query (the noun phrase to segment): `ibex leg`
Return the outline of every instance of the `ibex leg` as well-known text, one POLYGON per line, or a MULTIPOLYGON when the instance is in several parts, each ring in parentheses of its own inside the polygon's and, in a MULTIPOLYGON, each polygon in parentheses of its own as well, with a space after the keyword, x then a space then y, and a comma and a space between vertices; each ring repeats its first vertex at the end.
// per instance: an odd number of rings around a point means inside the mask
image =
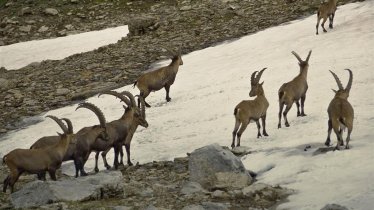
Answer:
POLYGON ((321 25, 323 29, 324 32, 328 32, 327 31, 324 26, 325 22, 327 21, 327 17, 324 17, 321 25))
POLYGON ((122 146, 123 145, 117 146, 119 145, 113 147, 114 151, 114 162, 113 164, 115 169, 118 169, 119 163, 118 158, 120 150, 120 149, 122 146))
POLYGON ((95 165, 94 170, 96 173, 99 172, 98 164, 99 152, 97 151, 95 155, 95 165))
POLYGON ((119 164, 121 165, 125 165, 123 163, 123 159, 124 153, 123 152, 123 148, 121 145, 119 152, 120 156, 120 160, 119 164))
POLYGON ((261 118, 262 120, 263 134, 264 136, 268 136, 268 135, 266 131, 266 115, 265 115, 261 118))
POLYGON ((3 192, 6 193, 7 185, 8 187, 11 177, 10 179, 10 175, 9 175, 4 179, 3 184, 3 192))
POLYGON ((16 169, 16 170, 13 171, 15 172, 11 171, 11 175, 9 180, 9 184, 11 191, 12 194, 14 191, 14 185, 17 181, 19 177, 22 173, 23 172, 21 172, 16 169))
POLYGON ((127 155, 127 162, 129 166, 132 166, 134 164, 131 162, 130 155, 130 143, 126 144, 125 143, 125 147, 127 155))
POLYGON ((334 11, 330 16, 329 19, 330 24, 329 22, 329 28, 332 29, 333 29, 333 24, 335 13, 334 11))
POLYGON ((288 122, 287 115, 287 114, 291 108, 292 106, 292 102, 291 104, 287 104, 286 107, 285 112, 284 110, 283 115, 285 122, 285 126, 288 127, 290 126, 288 122))
POLYGON ((294 103, 296 103, 297 109, 297 117, 301 116, 300 113, 300 104, 298 100, 294 103))
POLYGON ((241 136, 243 132, 244 132, 247 127, 249 123, 250 122, 242 122, 241 126, 237 134, 237 145, 235 146, 239 147, 240 145, 241 136))
POLYGON ((338 126, 334 126, 334 122, 333 124, 333 128, 335 133, 337 137, 337 143, 335 149, 339 150, 340 149, 339 147, 341 143, 341 141, 343 141, 341 136, 339 130, 338 126))
POLYGON ((304 111, 304 106, 306 98, 306 95, 305 95, 301 97, 301 116, 307 116, 304 111))
POLYGON ((107 153, 109 152, 111 148, 107 148, 104 152, 103 150, 101 154, 104 164, 104 166, 105 166, 108 171, 111 167, 108 163, 106 157, 107 153))
POLYGON ((46 181, 46 174, 44 170, 43 172, 41 172, 37 173, 37 176, 38 180, 46 181))
POLYGON ((344 148, 349 149, 349 145, 350 137, 352 130, 353 129, 348 129, 348 132, 346 140, 346 147, 344 148))
POLYGON ((54 181, 56 181, 57 180, 56 175, 56 169, 54 168, 50 168, 48 171, 51 179, 54 181))
POLYGON ((316 35, 318 35, 318 29, 320 21, 320 19, 321 19, 318 15, 317 13, 317 18, 316 31, 316 35))
POLYGON ((170 85, 166 84, 165 86, 166 94, 166 101, 169 102, 171 101, 171 98, 169 96, 170 85))
MULTIPOLYGON (((146 107, 152 107, 145 101, 146 97, 151 93, 148 91, 141 91, 140 95, 143 97, 145 104, 146 107)), ((138 106, 140 109, 140 98, 138 98, 138 106)))
POLYGON ((261 128, 259 120, 256 120, 256 123, 258 131, 257 138, 262 137, 261 133, 260 132, 261 128))
POLYGON ((284 103, 279 103, 279 112, 278 116, 279 118, 278 129, 281 128, 281 123, 282 113, 284 105, 284 103))
POLYGON ((330 138, 331 133, 332 129, 332 123, 330 119, 328 121, 328 133, 327 138, 325 142, 325 145, 328 146, 329 146, 331 141, 330 138))
POLYGON ((233 131, 232 134, 233 137, 231 146, 232 150, 235 146, 235 138, 240 125, 240 124, 239 120, 235 120, 235 126, 233 131))

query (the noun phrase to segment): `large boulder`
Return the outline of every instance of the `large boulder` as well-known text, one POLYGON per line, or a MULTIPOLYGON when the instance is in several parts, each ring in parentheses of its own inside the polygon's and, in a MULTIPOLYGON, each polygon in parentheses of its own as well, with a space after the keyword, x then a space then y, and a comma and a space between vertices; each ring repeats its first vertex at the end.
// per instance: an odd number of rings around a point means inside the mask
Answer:
POLYGON ((157 30, 160 25, 160 24, 157 19, 151 16, 140 16, 132 19, 128 26, 130 36, 136 36, 143 35, 151 31, 157 30))
POLYGON ((189 163, 189 167, 190 181, 199 183, 205 188, 209 190, 220 188, 219 189, 225 188, 230 189, 238 189, 243 188, 247 186, 252 182, 252 178, 246 170, 243 164, 240 159, 233 154, 230 150, 224 149, 217 144, 213 144, 198 149, 191 153, 189 163))
POLYGON ((34 181, 27 184, 21 189, 11 195, 11 201, 15 208, 26 208, 35 207, 51 203, 62 201, 76 201, 97 200, 112 197, 123 197, 123 182, 122 173, 118 171, 104 171, 94 175, 57 181, 34 181))

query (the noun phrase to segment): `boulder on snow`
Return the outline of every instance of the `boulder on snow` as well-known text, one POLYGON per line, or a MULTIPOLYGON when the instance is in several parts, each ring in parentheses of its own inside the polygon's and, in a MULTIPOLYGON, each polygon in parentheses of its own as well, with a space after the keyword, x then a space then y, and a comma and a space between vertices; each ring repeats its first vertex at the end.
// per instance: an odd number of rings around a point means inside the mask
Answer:
POLYGON ((348 210, 348 208, 337 204, 328 204, 321 209, 322 210, 348 210))
POLYGON ((198 149, 191 153, 189 161, 189 167, 190 181, 199 183, 205 188, 211 190, 217 188, 242 188, 247 186, 251 183, 252 179, 240 159, 233 154, 230 150, 224 149, 217 144, 213 144, 198 149))
POLYGON ((104 171, 92 176, 88 176, 55 181, 34 181, 27 184, 21 189, 11 195, 11 203, 16 208, 26 208, 35 207, 51 203, 62 201, 76 201, 97 200, 112 197, 123 197, 123 182, 122 173, 118 171, 104 171))

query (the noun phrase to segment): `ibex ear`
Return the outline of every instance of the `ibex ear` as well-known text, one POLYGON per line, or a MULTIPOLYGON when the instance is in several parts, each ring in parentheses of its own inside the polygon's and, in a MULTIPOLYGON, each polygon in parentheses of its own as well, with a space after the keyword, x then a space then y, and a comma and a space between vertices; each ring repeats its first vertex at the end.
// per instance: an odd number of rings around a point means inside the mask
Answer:
POLYGON ((260 82, 261 87, 264 83, 264 80, 261 84, 260 82))
POLYGON ((62 137, 62 134, 58 132, 57 131, 58 136, 62 137))
POLYGON ((331 90, 335 93, 337 93, 337 91, 333 89, 331 90))

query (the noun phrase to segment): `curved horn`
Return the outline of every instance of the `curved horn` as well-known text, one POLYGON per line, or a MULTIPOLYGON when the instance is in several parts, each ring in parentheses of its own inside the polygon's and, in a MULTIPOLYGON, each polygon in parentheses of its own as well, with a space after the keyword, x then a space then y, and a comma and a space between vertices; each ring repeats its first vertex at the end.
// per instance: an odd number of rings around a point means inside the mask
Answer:
POLYGON ((300 63, 303 61, 300 57, 296 52, 292 51, 291 53, 295 56, 300 63))
POLYGON ((136 106, 135 98, 134 98, 133 94, 129 93, 131 92, 126 91, 122 91, 121 94, 128 97, 129 98, 132 105, 131 107, 136 106))
POLYGON ((344 89, 342 85, 340 80, 336 74, 330 70, 329 70, 332 74, 335 79, 338 86, 339 90, 343 90, 344 89))
POLYGON ((256 83, 259 83, 260 80, 263 72, 265 72, 263 71, 267 69, 268 68, 264 68, 257 74, 256 79, 256 83))
POLYGON ((80 103, 76 109, 77 111, 80 108, 86 108, 94 112, 97 117, 98 117, 100 124, 101 127, 106 128, 106 121, 104 115, 100 109, 96 106, 93 104, 86 102, 82 103, 80 103))
POLYGON ((312 50, 310 50, 308 55, 305 61, 308 62, 312 52, 312 50))
POLYGON ((56 117, 51 115, 47 115, 46 117, 53 119, 60 127, 63 131, 65 133, 63 134, 67 134, 68 133, 68 129, 67 128, 64 124, 60 119, 56 117))
POLYGON ((345 90, 349 92, 351 88, 352 85, 353 75, 352 71, 349 69, 344 69, 348 71, 349 71, 349 80, 345 89, 345 90))
POLYGON ((256 71, 252 73, 251 78, 251 84, 254 85, 256 84, 256 77, 255 76, 258 71, 256 71))
POLYGON ((130 107, 131 107, 131 102, 125 97, 121 94, 115 91, 105 91, 100 93, 99 93, 98 97, 99 97, 104 94, 111 95, 112 95, 118 98, 123 102, 126 103, 127 106, 130 107))
POLYGON ((71 119, 66 118, 62 118, 62 121, 63 119, 66 123, 68 127, 68 132, 69 134, 73 134, 73 126, 71 121, 69 120, 71 119))

